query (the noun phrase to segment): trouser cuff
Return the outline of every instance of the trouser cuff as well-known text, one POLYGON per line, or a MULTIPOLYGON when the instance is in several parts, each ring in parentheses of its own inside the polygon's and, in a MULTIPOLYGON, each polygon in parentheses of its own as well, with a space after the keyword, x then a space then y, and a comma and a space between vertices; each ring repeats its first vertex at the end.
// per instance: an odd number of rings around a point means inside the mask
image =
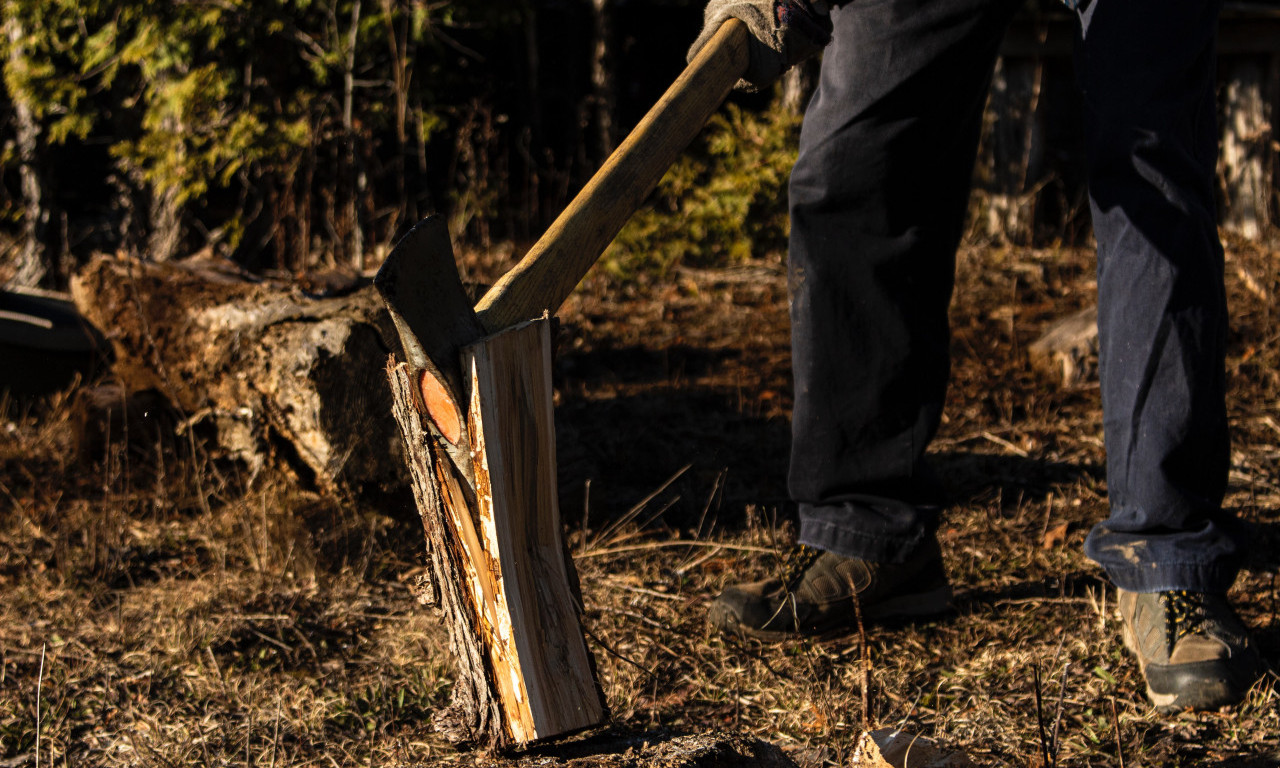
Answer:
POLYGON ((798 539, 799 543, 846 556, 881 562, 901 562, 911 555, 924 539, 936 531, 940 508, 935 506, 918 506, 899 501, 872 497, 864 497, 832 504, 799 504, 800 529, 798 539))
POLYGON ((1236 569, 1217 566, 1206 566, 1194 564, 1160 565, 1155 568, 1108 566, 1104 568, 1112 584, 1129 592, 1157 592, 1180 590, 1218 594, 1225 594, 1234 583, 1237 573, 1236 569))

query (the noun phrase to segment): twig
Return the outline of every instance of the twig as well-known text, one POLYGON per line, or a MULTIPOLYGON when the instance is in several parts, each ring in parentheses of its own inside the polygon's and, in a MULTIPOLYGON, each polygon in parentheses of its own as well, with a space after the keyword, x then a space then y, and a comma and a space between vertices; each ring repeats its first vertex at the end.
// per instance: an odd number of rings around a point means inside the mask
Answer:
POLYGON ((1115 737, 1117 750, 1117 756, 1119 768, 1125 768, 1125 764, 1122 745, 1118 716, 1114 695, 1109 696, 1110 707, 1113 717, 1113 729, 1115 737))
POLYGON ((853 604, 858 632, 860 649, 862 721, 863 731, 870 731, 870 666, 869 651, 867 643, 867 637, 860 607, 860 600, 858 594, 853 592, 853 604))
POLYGON ((623 655, 614 649, 599 636, 584 625, 583 629, 585 634, 602 647, 607 653, 624 662, 639 669, 651 678, 656 680, 656 673, 637 662, 623 655))
POLYGON ((675 574, 680 575, 684 575, 703 563, 713 558, 721 552, 723 547, 717 546, 698 556, 681 564, 673 569, 675 574))
POLYGON ((704 529, 706 518, 713 504, 717 498, 722 498, 724 480, 729 470, 725 468, 718 473, 700 515, 695 537, 699 538, 705 534, 704 529))
POLYGON ((42 686, 46 644, 42 644, 41 658, 39 667, 37 687, 35 748, 34 764, 35 768, 39 768, 39 761, 42 711, 41 708, 42 686))
POLYGON ((1059 685, 1060 689, 1059 697, 1053 725, 1051 739, 1053 747, 1053 756, 1055 765, 1060 750, 1059 731, 1064 709, 1066 693, 1065 685, 1068 671, 1070 667, 1070 662, 1064 665, 1059 685))
POLYGON ((1040 670, 1038 664, 1033 667, 1034 693, 1038 729, 1042 760, 1042 765, 1048 766, 1052 765, 1049 759, 1049 747, 1045 730, 1042 703, 1040 670))
POLYGON ((637 551, 645 551, 670 547, 692 547, 713 548, 769 554, 775 552, 776 549, 749 545, 736 545, 711 542, 673 540, 675 541, 658 541, 635 545, 630 545, 598 550, 589 550, 578 553, 575 557, 581 558, 593 557, 637 551))
POLYGON ((616 579, 611 577, 606 577, 602 580, 611 587, 644 595, 668 600, 679 601, 684 601, 688 596, 665 593, 646 588, 634 586, 620 582, 616 579))
POLYGON ((1028 452, 1009 441, 999 437, 989 431, 985 431, 981 433, 980 437, 1009 450, 1021 457, 1025 458, 1029 456, 1028 452))
POLYGON ((279 740, 279 730, 281 710, 281 706, 280 697, 276 698, 276 712, 272 748, 272 755, 270 764, 270 768, 275 768, 277 760, 279 740))
POLYGON ((680 477, 690 469, 692 465, 685 465, 657 488, 643 498, 635 505, 620 517, 604 528, 591 542, 592 547, 603 540, 622 526, 634 519, 651 501, 668 488, 680 477))

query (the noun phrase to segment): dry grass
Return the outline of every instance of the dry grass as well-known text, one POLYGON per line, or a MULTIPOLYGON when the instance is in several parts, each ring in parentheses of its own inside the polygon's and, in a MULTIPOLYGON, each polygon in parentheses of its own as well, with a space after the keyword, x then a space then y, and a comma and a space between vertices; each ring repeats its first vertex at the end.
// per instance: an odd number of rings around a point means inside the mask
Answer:
MULTIPOLYGON (((946 740, 988 765, 1096 765, 1271 765, 1280 763, 1280 701, 1270 680, 1233 713, 1156 717, 1143 700, 1137 669, 1120 647, 1111 591, 1080 552, 1083 535, 1106 510, 1097 390, 1055 391, 1030 373, 1019 353, 1049 320, 1091 301, 1092 260, 1086 252, 970 251, 962 254, 955 308, 955 387, 934 456, 956 499, 940 534, 958 597, 954 614, 926 623, 865 627, 865 637, 773 644, 728 639, 708 630, 704 602, 727 582, 769 574, 791 531, 782 483, 789 407, 784 288, 776 262, 727 273, 685 272, 649 295, 618 295, 594 281, 567 306, 557 377, 563 508, 583 585, 587 625, 615 722, 626 729, 739 730, 770 739, 806 766, 844 764, 866 725, 898 726, 946 740)), ((440 625, 416 603, 411 585, 421 572, 421 535, 408 507, 315 496, 265 476, 246 491, 232 468, 212 463, 189 444, 148 451, 114 442, 88 457, 71 445, 68 404, 55 400, 28 408, 10 404, 0 451, 0 766, 35 765, 55 766, 471 764, 427 729, 431 714, 447 700, 451 670, 440 625)), ((1280 534, 1280 338, 1271 306, 1280 287, 1280 253, 1237 242, 1227 266, 1234 318, 1229 365, 1235 446, 1228 504, 1256 526, 1262 547, 1233 592, 1271 660, 1280 652, 1275 547, 1280 534)))

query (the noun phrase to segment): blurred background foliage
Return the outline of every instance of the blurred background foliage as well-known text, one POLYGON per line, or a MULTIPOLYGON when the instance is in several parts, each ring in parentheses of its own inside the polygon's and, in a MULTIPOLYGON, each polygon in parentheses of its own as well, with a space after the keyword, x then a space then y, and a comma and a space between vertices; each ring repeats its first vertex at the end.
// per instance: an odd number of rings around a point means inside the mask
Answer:
POLYGON ((697 31, 702 3, 676 0, 570 2, 565 0, 199 0, 138 3, 111 0, 1 0, 3 88, 0 92, 0 228, 5 232, 3 280, 57 288, 92 252, 123 251, 158 260, 212 251, 255 269, 300 271, 334 265, 373 266, 398 234, 429 211, 448 213, 455 237, 485 245, 495 239, 522 241, 536 236, 684 65, 684 49, 697 31))
MULTIPOLYGON (((703 0, 156 0, 0 0, 0 284, 59 288, 95 252, 121 252, 158 260, 203 253, 229 257, 253 271, 371 270, 401 233, 428 212, 448 215, 454 239, 471 248, 511 242, 516 252, 535 239, 684 67, 686 48, 700 28, 703 0)), ((786 251, 786 179, 794 157, 799 118, 816 76, 816 62, 792 71, 770 94, 733 97, 610 249, 603 263, 617 280, 665 273, 675 265, 715 266, 786 251)), ((1026 0, 996 68, 975 177, 968 240, 997 243, 1081 242, 1089 238, 1076 88, 1069 57, 1076 23, 1056 0, 1026 0)), ((1220 68, 1224 157, 1220 174, 1226 224, 1248 235, 1269 231, 1280 203, 1275 183, 1280 154, 1271 126, 1280 102, 1280 48, 1271 32, 1280 21, 1280 0, 1228 6, 1220 68)))

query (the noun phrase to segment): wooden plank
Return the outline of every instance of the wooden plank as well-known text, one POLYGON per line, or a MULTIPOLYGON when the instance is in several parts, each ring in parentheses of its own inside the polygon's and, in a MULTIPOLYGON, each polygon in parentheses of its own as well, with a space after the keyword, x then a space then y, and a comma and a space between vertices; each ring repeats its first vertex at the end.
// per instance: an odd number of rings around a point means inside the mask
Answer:
POLYGON ((463 369, 470 378, 468 417, 476 479, 476 496, 479 527, 493 570, 495 584, 492 659, 510 721, 512 740, 521 743, 597 725, 607 716, 583 636, 572 587, 577 582, 565 550, 558 507, 554 423, 552 400, 550 319, 545 317, 486 338, 463 350, 463 369))

